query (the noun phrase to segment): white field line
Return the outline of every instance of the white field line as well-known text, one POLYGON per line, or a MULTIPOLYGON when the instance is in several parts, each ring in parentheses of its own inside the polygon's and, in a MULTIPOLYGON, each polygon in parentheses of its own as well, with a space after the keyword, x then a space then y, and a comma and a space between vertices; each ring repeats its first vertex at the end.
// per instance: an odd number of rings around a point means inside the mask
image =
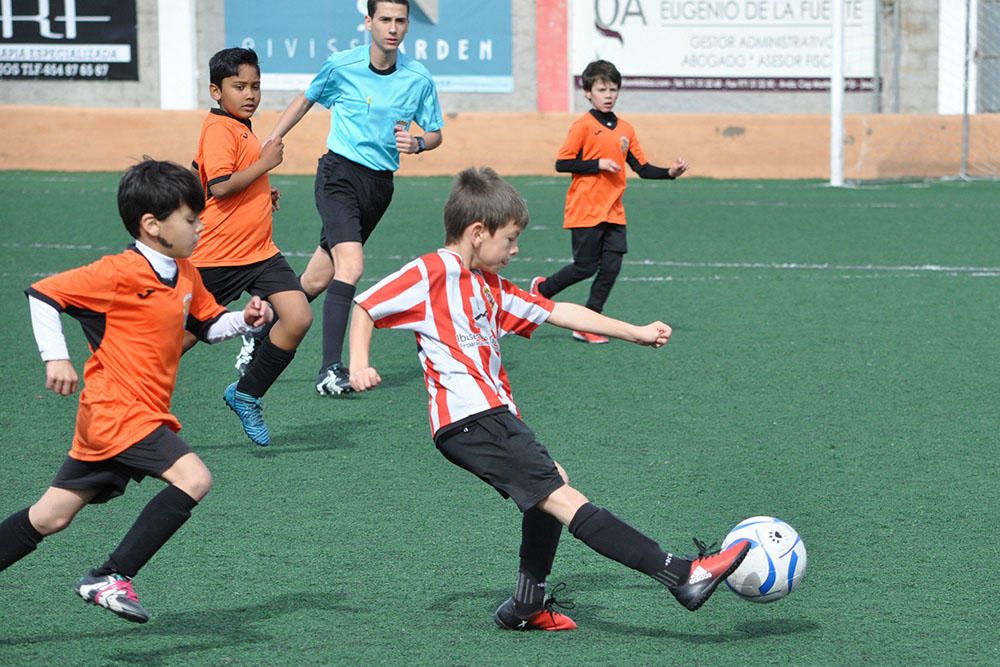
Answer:
MULTIPOLYGON (((915 277, 921 275, 933 275, 983 277, 993 278, 1000 277, 1000 267, 966 266, 952 266, 933 264, 895 265, 780 262, 725 262, 719 261, 705 262, 641 259, 626 259, 624 263, 630 266, 674 269, 689 269, 719 271, 750 272, 786 271, 846 274, 834 277, 841 279, 873 277, 882 273, 887 277, 915 277)), ((79 244, 2 242, 0 248, 15 250, 61 250, 104 254, 121 251, 123 246, 79 244)), ((738 276, 686 276, 680 277, 667 275, 635 276, 623 275, 618 279, 629 282, 707 281, 736 280, 738 276)), ((523 269, 527 264, 564 265, 570 262, 570 258, 536 257, 519 257, 509 269, 523 269)), ((306 258, 312 256, 314 250, 304 251, 283 251, 286 257, 306 258)), ((383 257, 401 264, 412 259, 412 255, 393 255, 383 257)), ((28 277, 35 277, 50 275, 46 273, 34 273, 28 277)), ((4 272, 0 276, 6 277, 14 275, 4 272)))

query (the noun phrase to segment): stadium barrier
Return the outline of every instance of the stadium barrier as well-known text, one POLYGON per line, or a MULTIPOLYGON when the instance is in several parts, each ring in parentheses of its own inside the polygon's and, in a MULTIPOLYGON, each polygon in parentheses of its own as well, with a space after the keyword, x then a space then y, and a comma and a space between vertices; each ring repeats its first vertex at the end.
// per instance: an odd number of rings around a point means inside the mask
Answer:
MULTIPOLYGON (((145 155, 191 164, 205 111, 169 111, 0 105, 0 122, 6 130, 0 149, 0 170, 120 171, 145 155)), ((623 113, 637 130, 648 160, 663 166, 681 155, 690 161, 692 177, 766 179, 829 178, 829 118, 824 114, 670 114, 623 113)), ((461 113, 446 117, 444 146, 432 153, 404 157, 400 175, 450 175, 469 165, 488 164, 504 175, 554 175, 554 158, 576 114, 500 113, 461 113)), ((849 114, 845 122, 845 176, 852 181, 902 178, 934 178, 955 175, 961 160, 962 116, 849 114), (937 135, 938 141, 913 141, 937 135)), ((287 136, 284 162, 275 174, 313 174, 329 127, 328 113, 314 110, 287 136)), ((988 139, 1000 135, 1000 119, 997 114, 973 115, 971 156, 992 151, 988 139)), ((279 111, 262 111, 253 120, 260 137, 276 123, 279 111)))

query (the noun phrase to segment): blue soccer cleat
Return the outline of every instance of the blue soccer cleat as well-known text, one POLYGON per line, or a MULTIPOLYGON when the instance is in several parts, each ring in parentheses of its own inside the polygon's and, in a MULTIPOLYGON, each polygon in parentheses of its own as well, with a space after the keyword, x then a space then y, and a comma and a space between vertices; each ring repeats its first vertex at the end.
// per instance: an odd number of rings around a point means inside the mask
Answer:
POLYGON ((260 446, 267 446, 271 443, 269 430, 263 419, 262 413, 263 407, 261 399, 257 398, 236 390, 237 383, 235 381, 225 389, 223 396, 224 400, 228 407, 236 413, 247 436, 256 444, 260 446))

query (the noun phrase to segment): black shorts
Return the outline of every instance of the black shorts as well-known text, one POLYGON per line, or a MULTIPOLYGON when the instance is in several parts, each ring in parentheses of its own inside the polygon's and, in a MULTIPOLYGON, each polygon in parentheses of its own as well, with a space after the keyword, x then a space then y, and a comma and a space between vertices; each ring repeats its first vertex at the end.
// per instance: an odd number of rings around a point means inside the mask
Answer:
POLYGON ((220 305, 226 305, 236 300, 245 292, 265 299, 275 293, 286 291, 302 291, 299 278, 281 253, 268 259, 248 265, 221 267, 210 267, 198 268, 206 287, 220 305))
POLYGON ((149 435, 114 457, 108 460, 89 462, 67 457, 50 486, 63 489, 79 491, 98 490, 97 494, 89 503, 96 504, 104 503, 123 494, 130 480, 138 482, 148 476, 159 477, 183 456, 192 452, 191 447, 178 435, 166 426, 161 425, 149 435))
POLYGON ((499 409, 480 414, 446 427, 434 438, 437 448, 449 461, 470 472, 489 484, 505 498, 511 498, 522 512, 531 508, 565 484, 546 448, 536 440, 533 432, 507 409, 499 409))
POLYGON ((379 171, 370 169, 332 152, 328 152, 319 160, 315 184, 315 195, 316 205, 323 225, 319 246, 328 251, 338 243, 349 242, 365 243, 389 206, 393 193, 393 173, 389 171, 379 171))
POLYGON ((615 252, 623 254, 627 253, 626 225, 603 222, 594 227, 582 228, 573 228, 571 232, 573 260, 577 263, 598 263, 603 252, 615 252))

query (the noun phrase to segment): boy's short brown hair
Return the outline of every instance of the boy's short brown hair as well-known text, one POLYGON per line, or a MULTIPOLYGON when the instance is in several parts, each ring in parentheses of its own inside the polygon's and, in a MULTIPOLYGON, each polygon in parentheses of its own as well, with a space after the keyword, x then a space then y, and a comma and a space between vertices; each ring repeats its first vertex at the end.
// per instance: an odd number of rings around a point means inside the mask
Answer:
POLYGON ((475 168, 471 167, 462 171, 455 177, 452 189, 444 208, 444 221, 446 233, 446 243, 451 243, 460 239, 465 229, 477 221, 482 222, 491 236, 498 229, 512 222, 522 230, 528 225, 529 217, 527 206, 524 200, 512 186, 501 178, 492 168, 486 167, 475 168))
POLYGON ((582 84, 583 90, 589 92, 597 81, 602 80, 611 83, 620 89, 622 81, 622 76, 614 64, 605 60, 596 60, 587 65, 582 74, 582 84))

